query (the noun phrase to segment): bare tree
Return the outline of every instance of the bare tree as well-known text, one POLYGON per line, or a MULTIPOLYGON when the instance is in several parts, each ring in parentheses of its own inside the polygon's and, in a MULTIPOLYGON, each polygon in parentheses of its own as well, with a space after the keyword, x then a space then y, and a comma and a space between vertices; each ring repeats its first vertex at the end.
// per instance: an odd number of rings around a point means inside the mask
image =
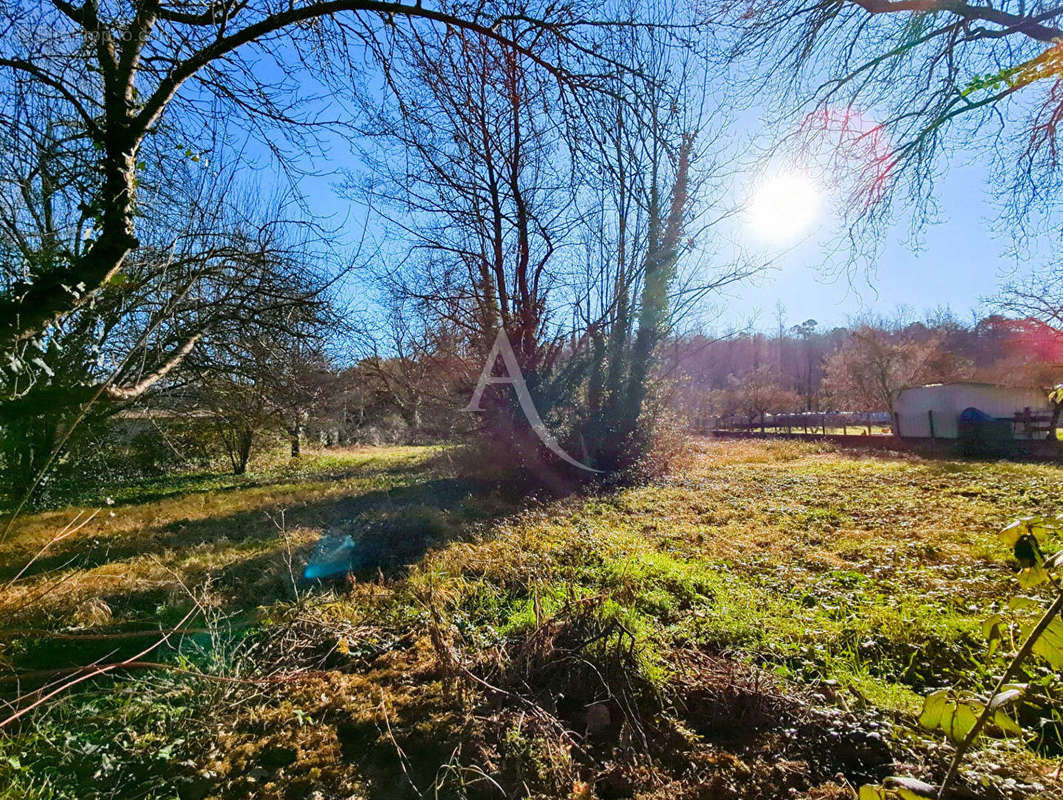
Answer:
POLYGON ((791 332, 802 342, 803 358, 804 363, 803 368, 802 393, 804 397, 806 411, 812 411, 814 402, 814 375, 815 369, 818 365, 815 353, 814 340, 818 322, 813 319, 809 319, 792 327, 791 332))
POLYGON ((263 433, 282 432, 287 437, 292 458, 301 456, 301 439, 305 425, 324 402, 336 382, 323 346, 331 318, 328 306, 308 303, 281 311, 264 307, 260 316, 284 318, 241 332, 233 332, 223 340, 192 355, 185 366, 185 372, 194 372, 182 394, 192 397, 192 404, 183 404, 186 410, 198 414, 205 412, 212 421, 236 475, 244 473, 257 438, 263 433))
POLYGON ((335 373, 331 370, 328 357, 310 337, 303 337, 291 341, 289 346, 277 349, 272 358, 273 368, 268 372, 265 396, 267 403, 288 438, 291 458, 299 458, 305 429, 315 414, 320 411, 328 395, 336 386, 335 373))
MULTIPOLYGON (((424 380, 438 356, 455 366, 453 381, 477 376, 500 328, 504 330, 530 388, 540 405, 546 396, 542 384, 564 352, 569 334, 557 318, 565 288, 565 248, 576 214, 570 142, 565 135, 570 112, 552 75, 539 67, 536 58, 510 46, 453 30, 431 33, 394 31, 377 49, 377 60, 389 64, 385 71, 391 102, 370 114, 374 98, 366 98, 367 135, 378 145, 368 156, 375 170, 374 195, 377 207, 397 236, 395 264, 381 263, 376 272, 390 308, 390 342, 368 362, 410 425, 419 422, 417 406, 425 399, 424 380)), ((527 420, 508 393, 490 389, 480 419, 487 434, 505 439, 518 459, 533 460, 538 444, 527 420)))
MULTIPOLYGON (((149 160, 183 142, 194 142, 196 130, 215 122, 205 108, 246 118, 254 129, 314 127, 292 96, 293 65, 283 60, 286 40, 297 53, 334 52, 373 38, 397 19, 448 29, 507 44, 512 51, 537 62, 558 80, 575 79, 554 55, 569 46, 580 52, 579 31, 586 26, 581 15, 566 7, 547 3, 541 20, 530 7, 508 15, 484 4, 442 3, 436 6, 374 0, 316 0, 309 2, 278 2, 274 0, 220 0, 204 3, 157 0, 88 1, 79 6, 64 0, 44 2, 10 2, 0 28, 0 118, 4 126, 39 133, 38 122, 25 98, 37 96, 60 110, 54 138, 90 155, 79 201, 91 222, 91 234, 80 248, 62 248, 48 269, 26 274, 0 294, 0 347, 7 354, 85 304, 118 275, 130 253, 138 247, 139 176, 149 160), (273 60, 284 77, 272 83, 255 64, 256 56, 273 60), (545 38, 555 43, 553 51, 529 44, 545 38)), ((189 157, 197 155, 191 144, 184 144, 189 157)))
POLYGON ((1056 428, 1063 413, 1063 313, 1063 264, 1053 264, 1037 270, 1027 278, 1007 282, 994 302, 1002 311, 1024 320, 1022 327, 1026 328, 1019 337, 1021 352, 1005 366, 1010 377, 1020 376, 1025 381, 1049 388, 1053 411, 1047 436, 1054 439, 1056 435, 1056 428))
POLYGON ((935 0, 859 0, 806 4, 790 0, 769 0, 751 6, 740 4, 727 7, 722 15, 739 27, 733 52, 764 66, 772 89, 782 89, 798 108, 803 146, 829 148, 828 169, 851 183, 853 216, 872 223, 886 217, 891 198, 901 186, 921 219, 944 157, 957 148, 984 148, 1006 188, 1008 211, 1015 221, 1027 220, 1030 208, 1050 209, 1060 186, 1059 127, 1063 111, 1063 6, 1044 0, 1004 0, 992 3, 942 2, 935 0))
MULTIPOLYGON (((575 312, 581 324, 578 349, 586 385, 587 414, 580 426, 583 446, 597 467, 609 471, 632 467, 650 445, 654 414, 646 412, 660 344, 677 330, 678 322, 711 293, 751 275, 758 267, 741 259, 716 261, 697 258, 697 243, 710 236, 715 225, 738 211, 738 205, 727 203, 722 176, 728 159, 735 156, 718 134, 721 118, 696 46, 688 41, 677 42, 652 30, 627 30, 610 42, 619 57, 637 58, 641 77, 635 81, 618 71, 609 89, 591 106, 587 149, 586 188, 597 210, 583 217, 587 228, 583 291, 576 296, 575 312)), ((661 7, 660 14, 677 14, 677 8, 661 7)))
POLYGON ((558 348, 548 346, 549 296, 557 281, 560 244, 570 223, 573 194, 566 166, 570 159, 558 120, 551 117, 550 104, 560 101, 550 76, 535 69, 535 60, 514 49, 457 30, 435 34, 394 34, 387 49, 377 51, 378 60, 392 64, 385 70, 393 104, 372 117, 367 133, 399 147, 401 157, 387 146, 373 165, 386 182, 378 191, 388 203, 387 218, 412 245, 403 265, 386 273, 387 288, 395 299, 464 332, 480 353, 486 353, 499 326, 507 330, 522 368, 533 371, 554 356, 558 348))
POLYGON ((1003 312, 1021 318, 1035 319, 1057 331, 1063 332, 1063 262, 1042 267, 1025 278, 1007 281, 993 303, 1003 312))
MULTIPOLYGON (((323 305, 333 267, 326 245, 308 222, 288 218, 284 201, 264 202, 236 180, 233 169, 224 162, 207 165, 184 160, 166 165, 170 174, 148 169, 142 174, 156 183, 142 186, 141 247, 126 260, 123 272, 42 336, 19 345, 24 357, 10 359, 0 369, 0 438, 7 461, 16 460, 21 467, 8 471, 10 489, 24 493, 61 449, 76 444, 80 425, 89 427, 153 392, 183 380, 180 367, 196 348, 213 348, 236 330, 245 334, 278 326, 283 334, 286 310, 323 305)), ((77 206, 76 184, 59 186, 53 176, 64 174, 73 157, 50 139, 42 139, 34 160, 18 163, 22 151, 6 152, 7 191, 0 192, 0 275, 9 287, 36 271, 51 269, 58 249, 82 247, 82 233, 91 222, 77 206)), ((70 171, 71 176, 84 175, 82 165, 70 171)))
MULTIPOLYGON (((371 186, 391 227, 405 233, 392 264, 377 270, 393 296, 420 315, 463 332, 471 375, 477 375, 499 328, 506 332, 541 416, 552 419, 574 447, 600 469, 611 471, 638 462, 642 450, 635 434, 650 421, 643 412, 653 378, 658 347, 682 315, 712 290, 749 274, 745 264, 712 265, 684 263, 704 228, 735 212, 706 189, 719 173, 710 112, 699 96, 704 76, 693 45, 652 25, 626 27, 600 42, 604 61, 617 64, 595 92, 574 107, 537 60, 506 46, 453 31, 433 37, 395 32, 378 45, 377 60, 394 65, 386 71, 394 103, 376 114, 365 133, 376 141, 399 144, 398 154, 383 144, 372 160, 379 180, 371 186), (423 88, 418 92, 401 91, 412 84, 423 88)), ((508 393, 495 392, 484 427, 503 432, 518 460, 531 458, 538 445, 508 393)))
POLYGON ((750 426, 759 419, 763 431, 766 414, 793 411, 800 405, 802 399, 800 394, 782 385, 782 376, 770 365, 766 364, 741 374, 729 376, 729 385, 725 392, 724 404, 729 412, 743 414, 750 426))
POLYGON ((411 434, 415 435, 424 428, 439 433, 460 429, 466 433, 471 423, 466 414, 461 425, 454 412, 463 405, 456 389, 469 381, 469 360, 462 352, 462 345, 470 339, 468 332, 447 325, 438 318, 414 317, 401 298, 393 298, 388 315, 388 322, 379 333, 362 332, 360 338, 367 344, 365 357, 357 364, 364 382, 398 412, 411 434))

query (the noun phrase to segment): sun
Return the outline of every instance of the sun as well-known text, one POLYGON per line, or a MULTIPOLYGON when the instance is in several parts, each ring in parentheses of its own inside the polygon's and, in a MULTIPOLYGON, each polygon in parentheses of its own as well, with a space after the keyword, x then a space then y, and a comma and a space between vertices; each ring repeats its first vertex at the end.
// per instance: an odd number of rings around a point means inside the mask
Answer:
POLYGON ((818 215, 821 203, 821 192, 817 184, 809 175, 799 172, 785 172, 767 176, 760 181, 755 188, 748 207, 749 224, 758 237, 775 244, 782 244, 792 241, 808 230, 818 215))

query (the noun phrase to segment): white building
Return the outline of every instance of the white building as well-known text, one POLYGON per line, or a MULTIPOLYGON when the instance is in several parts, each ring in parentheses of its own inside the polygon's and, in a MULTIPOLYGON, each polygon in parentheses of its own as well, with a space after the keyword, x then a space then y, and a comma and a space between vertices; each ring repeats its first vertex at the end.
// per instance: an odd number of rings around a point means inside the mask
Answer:
MULTIPOLYGON (((949 439, 959 438, 959 416, 967 409, 974 408, 985 416, 998 420, 1014 420, 1016 413, 1023 414, 1027 409, 1034 415, 1051 414, 1051 406, 1046 393, 1042 389, 1027 387, 1011 387, 988 383, 968 382, 955 382, 911 387, 901 390, 894 399, 894 434, 906 438, 931 437, 949 439)), ((1013 425, 1013 433, 1016 438, 1025 438, 1026 434, 1022 425, 1013 425)), ((1044 438, 1044 432, 1030 434, 1030 438, 1044 438)))

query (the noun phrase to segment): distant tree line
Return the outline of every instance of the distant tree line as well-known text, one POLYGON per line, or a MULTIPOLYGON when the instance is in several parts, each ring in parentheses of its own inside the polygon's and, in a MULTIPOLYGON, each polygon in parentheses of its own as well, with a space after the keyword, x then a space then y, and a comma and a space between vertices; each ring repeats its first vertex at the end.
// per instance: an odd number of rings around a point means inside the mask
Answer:
MULTIPOLYGON (((1063 331, 1046 317, 1015 318, 996 314, 965 324, 946 314, 920 321, 901 319, 856 320, 851 326, 823 330, 812 320, 779 329, 775 334, 747 333, 717 338, 693 336, 668 342, 664 372, 674 377, 672 403, 695 427, 704 428, 714 416, 732 416, 753 422, 765 414, 825 411, 892 412, 896 392, 907 386, 959 380, 973 380, 1044 388, 1046 392, 1063 380, 1063 331)), ((1010 289, 1001 304, 1015 301, 1010 289)))

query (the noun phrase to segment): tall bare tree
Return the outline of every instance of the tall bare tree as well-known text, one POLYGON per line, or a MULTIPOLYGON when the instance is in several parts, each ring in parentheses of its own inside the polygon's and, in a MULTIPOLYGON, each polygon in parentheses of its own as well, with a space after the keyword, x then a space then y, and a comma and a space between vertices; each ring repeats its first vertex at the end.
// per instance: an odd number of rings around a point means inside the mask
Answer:
MULTIPOLYGON (((652 25, 627 27, 603 37, 598 51, 612 68, 593 93, 574 106, 540 62, 508 46, 452 31, 433 37, 395 32, 377 44, 377 60, 393 64, 386 73, 395 103, 374 116, 366 133, 375 141, 399 144, 373 160, 379 180, 371 186, 386 202, 388 224, 405 233, 392 266, 380 270, 392 294, 424 315, 464 332, 475 377, 499 330, 504 330, 541 416, 557 424, 574 450, 607 472, 637 462, 642 451, 635 440, 654 373, 657 349, 683 311, 710 291, 748 273, 742 265, 685 271, 681 263, 706 225, 734 211, 707 192, 693 199, 714 172, 713 142, 707 122, 712 113, 698 96, 704 78, 693 44, 652 25), (423 87, 419 93, 402 92, 410 84, 423 87)), ((506 389, 494 394, 486 427, 503 432, 520 461, 539 448, 523 415, 506 389)))
MULTIPOLYGON (((421 318, 423 335, 449 330, 460 337, 464 358, 455 364, 467 379, 478 375, 499 329, 503 329, 538 405, 544 400, 540 384, 552 370, 569 340, 558 313, 565 290, 565 248, 576 221, 573 154, 565 132, 571 113, 553 76, 538 65, 541 58, 458 29, 433 33, 392 31, 378 46, 376 58, 384 64, 390 102, 382 108, 373 96, 366 98, 367 135, 379 146, 368 155, 375 170, 375 201, 391 229, 397 232, 395 264, 380 264, 377 275, 395 311, 389 315, 398 335, 391 344, 400 348, 411 339, 401 328, 409 318, 421 318)), ((484 429, 506 438, 514 450, 533 454, 538 446, 528 422, 509 393, 491 390, 485 400, 484 429)), ((393 353, 377 354, 378 376, 390 386, 411 373, 411 363, 393 346, 393 353)), ((425 352, 416 363, 428 368, 425 352)))
MULTIPOLYGON (((654 416, 647 409, 660 344, 677 330, 677 321, 714 291, 747 277, 758 268, 744 259, 698 258, 697 246, 713 235, 713 226, 739 211, 723 187, 723 164, 736 155, 717 134, 722 116, 694 41, 677 42, 653 29, 627 29, 609 42, 619 58, 629 58, 639 66, 637 80, 618 70, 608 93, 601 94, 590 110, 584 191, 594 199, 594 212, 585 215, 587 249, 582 289, 574 306, 581 325, 577 358, 572 360, 585 371, 587 414, 581 426, 582 445, 597 468, 609 471, 624 469, 640 461, 653 431, 654 416)), ((680 10, 666 5, 658 13, 676 15, 680 10)))

